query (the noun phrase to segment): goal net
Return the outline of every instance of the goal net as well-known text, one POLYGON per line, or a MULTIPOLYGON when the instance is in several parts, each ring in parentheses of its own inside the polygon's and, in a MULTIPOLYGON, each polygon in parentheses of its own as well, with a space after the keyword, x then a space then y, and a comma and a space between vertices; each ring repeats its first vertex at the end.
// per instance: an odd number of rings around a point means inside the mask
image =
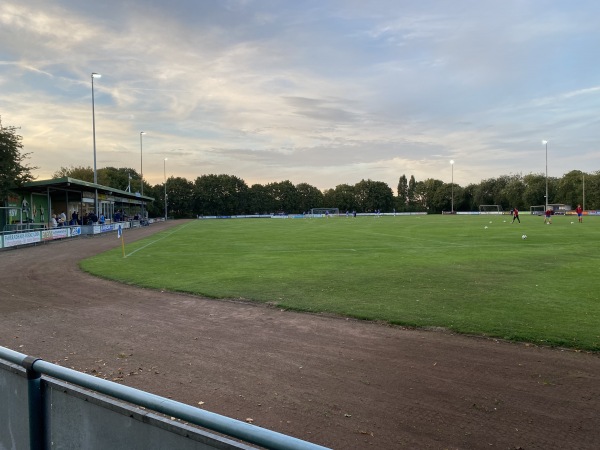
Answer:
POLYGON ((338 216, 339 214, 339 208, 312 208, 310 211, 311 217, 319 217, 338 216))
POLYGON ((545 205, 533 205, 535 206, 530 206, 530 214, 533 215, 543 215, 545 211, 545 205))
POLYGON ((500 205, 479 205, 479 213, 482 214, 501 214, 501 210, 500 205))

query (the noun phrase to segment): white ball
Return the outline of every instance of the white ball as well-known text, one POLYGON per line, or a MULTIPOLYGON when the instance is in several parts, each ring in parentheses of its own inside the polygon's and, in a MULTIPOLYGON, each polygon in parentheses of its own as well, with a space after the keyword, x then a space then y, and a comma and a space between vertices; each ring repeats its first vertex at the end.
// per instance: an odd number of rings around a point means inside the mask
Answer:
POLYGON ((527 235, 523 234, 522 237, 523 240, 527 239, 527 235))

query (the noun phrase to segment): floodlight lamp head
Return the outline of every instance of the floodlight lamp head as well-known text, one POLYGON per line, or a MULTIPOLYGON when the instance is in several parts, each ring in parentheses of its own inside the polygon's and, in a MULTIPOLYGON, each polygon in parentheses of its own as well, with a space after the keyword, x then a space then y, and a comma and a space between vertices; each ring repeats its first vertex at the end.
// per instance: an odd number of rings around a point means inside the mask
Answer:
POLYGON ((450 160, 450 164, 453 165, 454 165, 455 161, 454 163, 454 160, 450 160))
POLYGON ((98 73, 92 73, 91 76, 93 78, 101 78, 102 75, 98 73))
POLYGON ((549 142, 546 140, 542 140, 542 144, 545 145, 549 142))
POLYGON ((141 131, 140 134, 140 135, 144 135, 147 133, 145 131, 141 131))

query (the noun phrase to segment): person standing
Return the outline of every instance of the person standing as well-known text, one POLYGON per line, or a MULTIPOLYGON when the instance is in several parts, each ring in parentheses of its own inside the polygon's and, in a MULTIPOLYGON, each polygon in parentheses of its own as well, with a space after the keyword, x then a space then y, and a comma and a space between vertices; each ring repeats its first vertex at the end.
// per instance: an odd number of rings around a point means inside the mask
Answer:
POLYGON ((548 208, 545 212, 545 216, 544 223, 547 224, 551 224, 552 222, 551 217, 553 212, 551 208, 548 208))
POLYGON ((576 211, 578 218, 578 222, 581 223, 582 223, 582 219, 583 211, 582 206, 579 204, 576 209, 576 211))
POLYGON ((517 208, 515 206, 512 211, 513 217, 512 224, 516 219, 520 224, 519 212, 517 208))

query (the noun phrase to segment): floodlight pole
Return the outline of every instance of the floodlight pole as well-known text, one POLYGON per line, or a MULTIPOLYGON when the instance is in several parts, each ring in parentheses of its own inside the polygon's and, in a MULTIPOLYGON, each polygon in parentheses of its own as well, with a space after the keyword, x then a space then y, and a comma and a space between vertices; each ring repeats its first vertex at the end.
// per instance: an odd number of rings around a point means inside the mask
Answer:
POLYGON ((583 173, 582 176, 582 197, 583 195, 582 208, 584 212, 585 210, 585 173, 583 173))
POLYGON ((545 183, 545 213, 548 209, 548 141, 544 139, 541 143, 545 145, 545 165, 546 163, 545 170, 546 171, 545 178, 546 178, 545 183))
POLYGON ((168 159, 169 158, 164 158, 164 195, 165 209, 165 221, 167 221, 167 198, 166 179, 166 162, 168 159))
POLYGON ((143 151, 142 136, 146 134, 143 130, 140 133, 140 170, 141 190, 141 194, 143 197, 143 151))
POLYGON ((453 172, 454 160, 452 160, 450 161, 451 167, 452 178, 451 185, 451 214, 455 213, 454 212, 453 199, 453 189, 454 185, 453 178, 453 172))
MULTIPOLYGON (((143 146, 142 141, 142 137, 146 134, 143 130, 140 133, 140 180, 141 186, 140 190, 141 196, 143 197, 143 146)), ((142 199, 141 200, 141 212, 142 220, 146 219, 145 218, 144 206, 144 202, 143 198, 142 199)))
MULTIPOLYGON (((94 87, 94 78, 100 78, 102 74, 95 73, 91 73, 92 100, 92 108, 93 130, 93 178, 94 184, 97 184, 97 176, 96 153, 96 142, 95 119, 95 110, 94 87)), ((94 213, 98 215, 98 200, 97 187, 95 190, 95 196, 94 213)))

